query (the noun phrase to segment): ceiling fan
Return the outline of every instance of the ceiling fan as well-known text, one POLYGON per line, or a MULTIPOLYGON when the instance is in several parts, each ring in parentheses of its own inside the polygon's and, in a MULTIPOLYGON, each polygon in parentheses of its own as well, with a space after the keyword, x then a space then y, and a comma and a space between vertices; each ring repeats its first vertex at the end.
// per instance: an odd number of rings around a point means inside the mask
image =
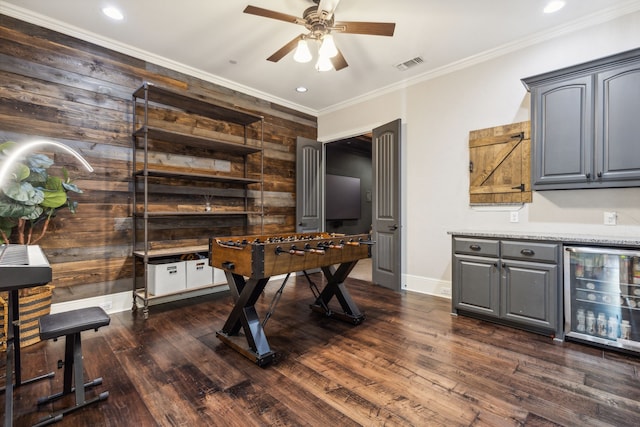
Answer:
POLYGON ((320 43, 318 61, 315 68, 321 71, 326 71, 332 68, 339 70, 349 65, 333 40, 332 33, 343 33, 386 36, 393 36, 395 28, 395 23, 370 22, 357 22, 335 21, 334 16, 335 10, 340 0, 312 0, 318 5, 307 8, 303 13, 301 18, 291 15, 249 5, 244 9, 244 13, 255 15, 302 25, 309 31, 299 35, 270 56, 267 60, 277 62, 296 48, 294 59, 298 62, 307 62, 311 60, 312 56, 307 44, 307 40, 315 40, 320 43))

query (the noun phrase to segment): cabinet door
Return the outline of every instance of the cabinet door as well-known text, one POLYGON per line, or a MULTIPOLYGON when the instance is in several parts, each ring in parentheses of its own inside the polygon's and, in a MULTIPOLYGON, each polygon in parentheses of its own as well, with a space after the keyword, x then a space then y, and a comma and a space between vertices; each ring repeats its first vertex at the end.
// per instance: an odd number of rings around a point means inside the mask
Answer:
POLYGON ((452 276, 453 280, 453 299, 454 309, 458 309, 478 313, 489 316, 495 317, 499 317, 499 270, 497 258, 487 258, 454 254, 454 268, 452 276))
POLYGON ((533 166, 532 171, 533 189, 569 188, 582 186, 592 178, 593 158, 593 79, 590 75, 539 86, 532 90, 532 122, 533 166))
POLYGON ((603 181, 623 181, 640 179, 640 152, 638 145, 640 130, 640 60, 634 64, 597 74, 598 93, 597 122, 598 137, 596 141, 596 169, 597 178, 603 181))
POLYGON ((525 325, 540 329, 549 329, 556 331, 557 327, 558 287, 558 265, 552 264, 512 261, 507 261, 503 263, 502 276, 502 286, 501 317, 525 325))

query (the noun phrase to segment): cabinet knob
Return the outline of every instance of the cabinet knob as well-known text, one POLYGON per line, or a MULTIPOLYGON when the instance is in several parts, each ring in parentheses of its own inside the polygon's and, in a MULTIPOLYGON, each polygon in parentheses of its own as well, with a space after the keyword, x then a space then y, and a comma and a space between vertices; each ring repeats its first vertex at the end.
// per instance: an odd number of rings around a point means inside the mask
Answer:
POLYGON ((591 178, 591 174, 589 173, 587 173, 586 176, 587 179, 590 179, 591 178))
POLYGON ((469 246, 470 249, 474 251, 479 251, 481 249, 480 245, 474 244, 473 244, 469 246))
POLYGON ((521 252, 522 255, 527 256, 531 256, 535 255, 535 252, 533 250, 529 249, 522 249, 521 252))
POLYGON ((602 172, 598 172, 597 175, 598 178, 601 178, 602 176, 602 172))

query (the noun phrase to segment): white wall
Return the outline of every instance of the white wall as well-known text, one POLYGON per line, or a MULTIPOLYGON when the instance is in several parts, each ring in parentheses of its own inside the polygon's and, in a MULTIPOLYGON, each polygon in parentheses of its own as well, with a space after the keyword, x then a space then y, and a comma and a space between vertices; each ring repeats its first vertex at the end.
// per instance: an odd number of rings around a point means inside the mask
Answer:
POLYGON ((624 189, 577 190, 535 192, 532 204, 525 204, 519 211, 520 223, 509 223, 509 211, 473 208, 469 206, 468 187, 468 133, 473 130, 529 120, 529 96, 519 79, 529 76, 640 47, 640 11, 612 21, 558 36, 540 43, 524 47, 501 56, 370 99, 321 114, 318 119, 318 139, 324 141, 354 135, 400 117, 404 123, 403 190, 403 288, 442 295, 450 288, 451 273, 450 238, 446 231, 467 229, 486 230, 553 231, 568 233, 616 235, 623 234, 640 236, 640 188, 624 189), (619 226, 603 226, 603 211, 617 211, 619 226))

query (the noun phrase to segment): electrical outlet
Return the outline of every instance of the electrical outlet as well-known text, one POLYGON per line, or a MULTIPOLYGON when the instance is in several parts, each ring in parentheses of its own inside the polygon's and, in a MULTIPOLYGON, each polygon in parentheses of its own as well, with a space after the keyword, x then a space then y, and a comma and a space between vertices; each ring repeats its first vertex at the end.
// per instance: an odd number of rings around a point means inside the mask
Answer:
POLYGON ((616 225, 617 223, 617 213, 615 212, 604 212, 604 224, 607 225, 616 225))
POLYGON ((510 222, 515 223, 519 222, 519 212, 517 211, 513 211, 511 212, 510 213, 510 222))
POLYGON ((107 300, 100 303, 99 306, 105 310, 106 311, 110 310, 112 307, 112 302, 111 300, 107 300))

